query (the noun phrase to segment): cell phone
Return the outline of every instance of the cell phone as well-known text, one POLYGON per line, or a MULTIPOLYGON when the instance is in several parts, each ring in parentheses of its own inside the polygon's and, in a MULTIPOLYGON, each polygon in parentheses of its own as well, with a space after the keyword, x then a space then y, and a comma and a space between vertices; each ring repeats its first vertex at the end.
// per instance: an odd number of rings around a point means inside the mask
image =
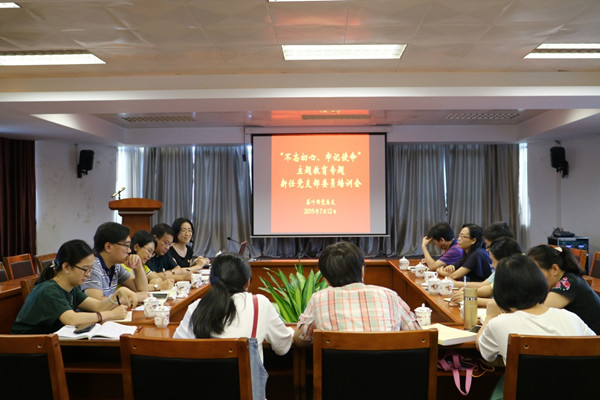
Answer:
POLYGON ((85 333, 91 331, 92 329, 96 324, 97 323, 93 323, 93 324, 82 327, 75 330, 74 333, 77 334, 85 333))

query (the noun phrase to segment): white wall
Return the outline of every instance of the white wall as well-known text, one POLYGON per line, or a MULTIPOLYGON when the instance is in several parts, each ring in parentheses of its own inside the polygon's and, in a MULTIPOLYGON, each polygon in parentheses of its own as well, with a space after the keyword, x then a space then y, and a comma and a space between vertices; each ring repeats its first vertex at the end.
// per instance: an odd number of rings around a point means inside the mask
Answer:
POLYGON ((569 163, 569 175, 563 179, 561 174, 551 167, 550 156, 550 148, 557 144, 553 141, 534 143, 528 144, 528 166, 529 192, 531 213, 530 244, 534 245, 547 242, 547 238, 555 227, 559 226, 579 236, 588 236, 590 240, 590 252, 600 251, 600 165, 598 155, 600 148, 600 137, 586 139, 562 140, 561 144, 565 149, 566 159, 569 163))
POLYGON ((37 141, 36 146, 37 223, 37 254, 55 253, 63 242, 76 238, 82 239, 92 246, 92 240, 97 226, 104 222, 114 220, 115 212, 108 209, 108 203, 115 188, 117 148, 94 144, 79 144, 78 149, 75 144, 45 141, 37 141), (76 172, 79 153, 83 148, 95 151, 93 169, 79 179, 76 172))
MULTIPOLYGON (((94 232, 99 224, 117 218, 116 213, 107 208, 115 187, 117 149, 113 147, 80 144, 78 148, 95 150, 94 169, 80 179, 76 176, 78 150, 74 144, 38 141, 36 145, 36 160, 37 202, 37 254, 55 252, 62 243, 73 238, 85 239, 91 245, 94 232)), ((561 141, 570 167, 569 176, 564 179, 550 165, 550 149, 555 143, 551 141, 532 143, 528 144, 528 175, 531 217, 529 244, 533 245, 546 242, 554 227, 560 226, 580 236, 590 236, 590 252, 600 251, 600 164, 597 159, 600 146, 600 138, 561 141)))

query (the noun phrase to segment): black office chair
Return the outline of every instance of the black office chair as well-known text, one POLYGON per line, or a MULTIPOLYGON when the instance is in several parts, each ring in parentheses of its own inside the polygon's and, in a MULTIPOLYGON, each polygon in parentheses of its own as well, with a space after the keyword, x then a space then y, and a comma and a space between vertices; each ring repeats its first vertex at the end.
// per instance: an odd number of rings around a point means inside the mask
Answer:
POLYGON ((600 374, 600 336, 578 337, 562 337, 534 336, 511 334, 509 336, 505 375, 504 394, 504 399, 521 399, 525 400, 534 399, 583 399, 594 397, 593 393, 598 393, 598 384, 596 380, 600 374))
POLYGON ((7 399, 42 399, 69 400, 68 392, 61 351, 57 334, 50 335, 0 335, 0 397, 7 399))
POLYGON ((438 352, 437 329, 426 330, 378 333, 366 333, 315 331, 313 343, 313 400, 330 399, 375 399, 379 400, 403 398, 408 399, 436 399, 437 365, 438 352))
POLYGON ((173 339, 138 337, 125 335, 120 338, 124 393, 127 400, 140 399, 184 398, 219 399, 231 399, 252 400, 252 386, 248 342, 248 338, 232 339, 173 339))

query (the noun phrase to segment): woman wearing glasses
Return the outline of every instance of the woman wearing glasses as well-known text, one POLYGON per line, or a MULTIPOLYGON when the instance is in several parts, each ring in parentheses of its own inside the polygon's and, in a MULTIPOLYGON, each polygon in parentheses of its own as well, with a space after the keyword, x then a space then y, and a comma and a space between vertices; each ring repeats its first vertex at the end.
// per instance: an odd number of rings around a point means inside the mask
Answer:
POLYGON ((83 240, 72 240, 65 243, 59 248, 56 259, 42 271, 34 288, 28 296, 17 317, 12 327, 12 334, 45 334, 55 332, 64 325, 83 326, 108 320, 117 320, 125 318, 127 311, 126 306, 136 304, 136 297, 134 293, 125 287, 121 287, 112 295, 102 301, 88 296, 78 287, 86 281, 92 271, 94 260, 93 250, 83 240))
MULTIPOLYGON (((131 247, 132 254, 136 254, 140 257, 148 282, 148 290, 150 291, 167 290, 172 288, 174 284, 174 279, 164 279, 157 273, 151 270, 146 264, 149 259, 154 255, 156 244, 156 240, 153 235, 146 231, 140 230, 135 233, 131 238, 131 247)), ((121 265, 132 274, 131 268, 124 264, 121 265)))
POLYGON ((465 251, 461 260, 455 265, 448 265, 437 270, 439 275, 446 276, 456 280, 466 277, 469 281, 476 282, 481 282, 487 279, 490 275, 492 271, 491 266, 491 260, 484 246, 483 237, 483 229, 479 226, 475 224, 464 224, 458 236, 458 246, 465 251))
POLYGON ((194 258, 191 244, 194 233, 194 228, 192 222, 186 218, 178 218, 173 222, 172 226, 174 237, 173 244, 167 253, 174 259, 178 266, 192 272, 195 272, 200 269, 209 264, 209 259, 202 257, 194 258))

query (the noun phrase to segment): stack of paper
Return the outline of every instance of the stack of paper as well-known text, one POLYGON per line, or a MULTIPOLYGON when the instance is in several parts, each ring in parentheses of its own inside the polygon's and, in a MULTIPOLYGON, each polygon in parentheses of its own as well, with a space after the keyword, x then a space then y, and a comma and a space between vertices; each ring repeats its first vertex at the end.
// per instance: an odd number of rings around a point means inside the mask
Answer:
POLYGON ((460 329, 450 327, 437 323, 429 326, 426 328, 434 328, 438 330, 438 344, 440 345, 447 346, 470 342, 475 342, 477 334, 476 333, 467 331, 460 329))

